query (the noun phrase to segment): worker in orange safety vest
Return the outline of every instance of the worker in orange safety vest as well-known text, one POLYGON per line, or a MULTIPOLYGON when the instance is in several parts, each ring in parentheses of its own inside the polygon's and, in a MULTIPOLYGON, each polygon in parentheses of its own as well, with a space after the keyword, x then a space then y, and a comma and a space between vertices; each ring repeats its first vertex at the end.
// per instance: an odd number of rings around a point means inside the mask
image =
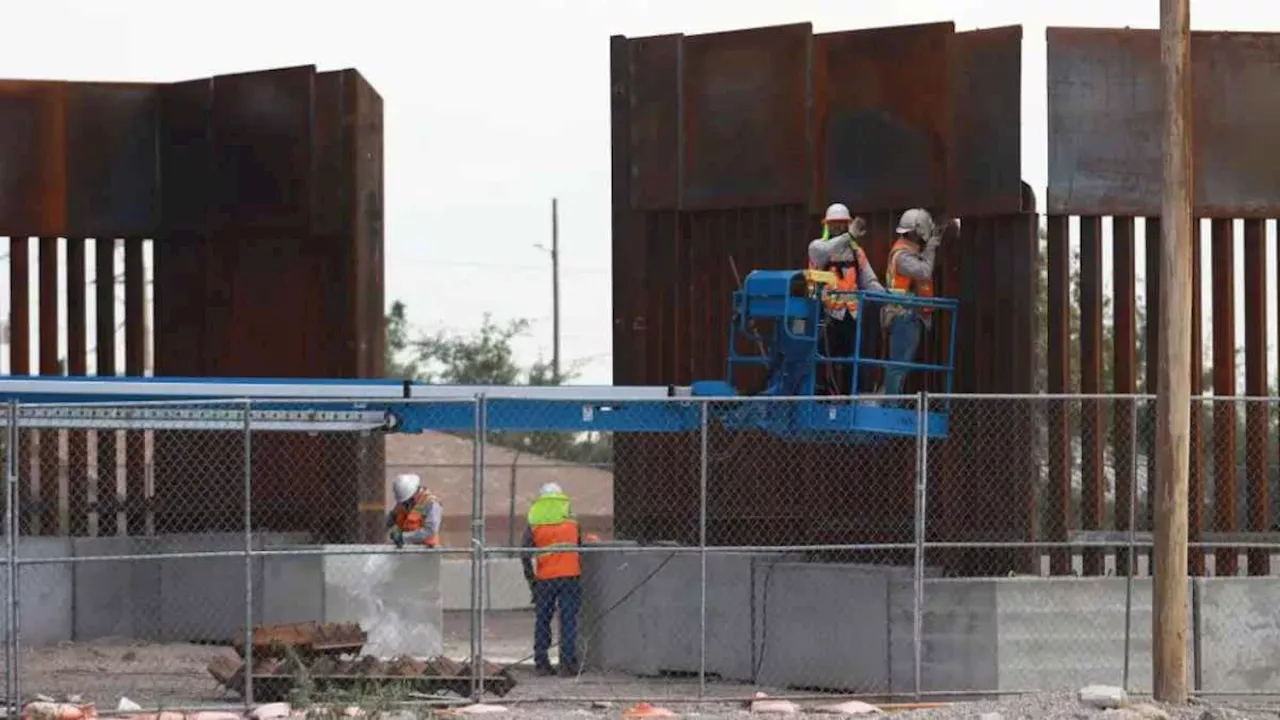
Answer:
POLYGON ((539 496, 532 504, 527 515, 528 526, 524 535, 523 547, 535 549, 535 553, 521 556, 524 572, 536 610, 534 634, 534 652, 535 670, 540 676, 554 673, 549 658, 552 619, 558 608, 560 629, 559 656, 559 671, 564 676, 578 675, 579 670, 577 656, 577 624, 581 601, 581 555, 573 549, 583 545, 580 530, 572 511, 570 499, 556 482, 542 485, 539 496))
MULTIPOLYGON (((809 269, 833 272, 838 278, 837 287, 823 290, 824 317, 822 354, 829 358, 849 358, 854 351, 859 311, 857 296, 839 295, 860 290, 886 292, 857 240, 867 235, 866 222, 861 218, 854 218, 844 204, 834 203, 828 207, 823 220, 824 230, 823 237, 811 241, 808 248, 809 269)), ((828 379, 829 391, 838 394, 853 394, 855 389, 851 380, 835 380, 849 377, 851 365, 839 365, 840 371, 831 373, 828 379)), ((870 337, 869 329, 864 328, 864 337, 870 337)))
POLYGON ((399 549, 407 543, 424 545, 429 548, 438 547, 440 526, 442 517, 442 505, 436 497, 422 486, 420 477, 415 474, 402 474, 395 477, 392 488, 396 506, 388 513, 387 524, 391 539, 399 549))
MULTIPOLYGON (((903 212, 896 229, 897 237, 891 249, 886 270, 886 281, 890 293, 933 298, 933 278, 935 258, 946 228, 954 225, 954 221, 939 228, 935 226, 932 216, 924 209, 914 208, 903 212)), ((923 332, 932 326, 932 309, 887 304, 881 311, 881 324, 888 332, 888 359, 893 362, 914 363, 923 332)), ((901 396, 908 368, 890 366, 886 368, 882 394, 901 396)))

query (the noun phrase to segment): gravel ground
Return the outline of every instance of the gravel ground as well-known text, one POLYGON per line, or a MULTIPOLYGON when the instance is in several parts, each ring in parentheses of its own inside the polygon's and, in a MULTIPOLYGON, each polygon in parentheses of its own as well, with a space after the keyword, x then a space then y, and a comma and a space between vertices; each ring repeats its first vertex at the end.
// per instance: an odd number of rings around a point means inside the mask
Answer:
MULTIPOLYGON (((240 697, 221 689, 205 669, 212 658, 233 654, 230 648, 181 644, 153 644, 111 640, 24 650, 21 655, 22 695, 28 698, 38 693, 61 697, 74 693, 98 705, 99 711, 114 710, 122 696, 148 708, 171 707, 238 706, 240 697)), ((508 697, 488 700, 511 709, 507 717, 531 720, 546 718, 620 718, 624 710, 641 698, 685 716, 708 719, 749 717, 746 702, 692 704, 678 701, 697 698, 697 678, 639 678, 617 674, 588 673, 569 679, 535 677, 526 665, 512 669, 518 684, 508 697)), ((1113 713, 1109 715, 1080 704, 1073 691, 1022 696, 1001 701, 959 703, 943 708, 894 712, 897 716, 922 719, 955 720, 999 713, 1001 720, 1019 718, 1136 720, 1135 716, 1113 713)), ((531 652, 532 618, 526 611, 488 614, 485 624, 485 655, 500 664, 523 659, 531 652)), ((1218 704, 1197 704, 1181 708, 1164 708, 1172 720, 1199 720, 1210 708, 1233 708, 1211 720, 1246 718, 1280 719, 1280 702, 1262 699, 1218 704)), ((466 658, 470 644, 470 618, 466 612, 446 613, 444 633, 445 653, 453 658, 466 658)), ((783 690, 708 680, 706 697, 734 699, 751 697, 758 689, 776 697, 794 694, 783 690)), ((796 702, 805 711, 834 701, 804 699, 796 702)), ((830 714, 803 712, 788 716, 795 718, 832 718, 830 714)), ((401 720, 415 717, 405 713, 401 720)))

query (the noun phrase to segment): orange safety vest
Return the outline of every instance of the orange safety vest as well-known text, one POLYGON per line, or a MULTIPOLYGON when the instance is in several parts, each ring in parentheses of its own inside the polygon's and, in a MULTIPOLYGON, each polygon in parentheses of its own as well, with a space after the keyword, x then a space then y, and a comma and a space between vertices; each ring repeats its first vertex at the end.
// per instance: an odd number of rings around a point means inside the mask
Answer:
POLYGON ((867 264, 867 259, 864 252, 860 246, 854 246, 856 260, 852 262, 828 262, 825 267, 812 269, 832 272, 837 278, 837 283, 835 287, 827 286, 823 293, 822 301, 825 307, 833 311, 847 307, 850 317, 856 318, 858 311, 858 299, 856 295, 844 295, 844 293, 856 293, 859 288, 859 269, 867 264))
MULTIPOLYGON (((580 553, 574 551, 543 551, 534 556, 535 576, 536 580, 550 580, 560 578, 577 577, 581 575, 580 553)), ((535 548, 542 550, 549 548, 577 547, 579 539, 579 529, 575 520, 567 519, 555 524, 534 525, 531 529, 535 548)))
MULTIPOLYGON (((412 533, 424 528, 426 521, 426 512, 433 502, 437 502, 437 498, 424 489, 419 491, 415 496, 413 504, 407 511, 403 503, 397 505, 395 511, 395 524, 403 533, 412 533)), ((437 547, 440 541, 435 534, 424 539, 423 544, 429 547, 437 547)))
MULTIPOLYGON (((886 273, 886 277, 889 293, 914 294, 921 297, 934 297, 933 281, 920 279, 900 274, 896 271, 898 256, 903 252, 917 252, 916 245, 904 239, 898 239, 891 248, 886 273)), ((923 315, 930 315, 934 308, 921 307, 913 308, 923 315)))

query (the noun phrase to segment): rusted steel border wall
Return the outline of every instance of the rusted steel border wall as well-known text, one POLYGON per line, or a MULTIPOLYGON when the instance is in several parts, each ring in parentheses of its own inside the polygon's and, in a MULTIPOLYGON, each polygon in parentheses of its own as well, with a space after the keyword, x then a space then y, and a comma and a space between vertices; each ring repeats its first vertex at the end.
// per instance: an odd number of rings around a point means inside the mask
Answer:
MULTIPOLYGON (((668 384, 723 376, 732 293, 740 277, 754 269, 803 266, 807 242, 819 233, 818 216, 827 203, 840 200, 868 219, 872 232, 864 245, 874 266, 884 268, 896 214, 916 204, 963 219, 963 232, 941 254, 938 291, 963 300, 956 390, 1028 392, 1034 387, 1035 201, 1020 179, 1021 28, 1013 27, 957 34, 947 23, 815 35, 808 24, 701 35, 612 39, 614 323, 615 383, 668 384)), ((912 443, 887 442, 871 467, 819 462, 831 449, 752 437, 748 459, 717 461, 708 536, 716 544, 902 541, 910 538, 912 443), (812 527, 817 510, 844 518, 840 527, 812 527), (774 501, 781 492, 791 500, 783 513, 774 501), (842 500, 830 487, 857 488, 842 500)), ((1000 429, 960 419, 951 440, 934 450, 940 495, 967 500, 937 504, 929 532, 937 539, 968 539, 995 531, 1004 539, 1028 539, 1034 522, 1033 459, 1014 451, 1029 446, 1032 427, 1029 410, 1025 421, 1007 420, 1000 429), (1026 512, 999 515, 978 511, 975 499, 1018 503, 1026 512)), ((617 439, 615 526, 621 537, 697 541, 697 444, 688 438, 629 436, 617 439)), ((1026 568, 1029 553, 959 552, 948 561, 961 573, 1026 568)), ((936 330, 926 341, 926 354, 940 360, 948 339, 936 330)), ((878 353, 879 332, 872 330, 867 352, 878 353)))
MULTIPOLYGON (((1049 168, 1048 207, 1048 388, 1050 392, 1155 392, 1159 289, 1158 284, 1162 91, 1158 34, 1152 30, 1048 28, 1049 168), (1104 379, 1103 240, 1109 229, 1112 247, 1112 383, 1104 379), (1071 217, 1078 217, 1080 316, 1078 358, 1069 343, 1072 263, 1071 217), (1145 304, 1137 301, 1136 259, 1145 254, 1145 304), (1141 340, 1148 350, 1143 360, 1133 351, 1141 340), (1079 383, 1073 383, 1073 364, 1079 363, 1079 383), (1139 327, 1137 311, 1145 311, 1146 325, 1139 327)), ((1269 395, 1267 272, 1267 219, 1280 216, 1280 178, 1266 149, 1280 144, 1280 88, 1268 72, 1280 57, 1280 33, 1194 33, 1192 38, 1195 214, 1200 218, 1193 248, 1192 395, 1269 395), (1243 385, 1237 376, 1237 286, 1241 286, 1245 327, 1243 385), (1212 330, 1211 387, 1206 387, 1202 332, 1206 311, 1212 330), (1244 278, 1236 278, 1236 243, 1243 247, 1244 278), (1207 282, 1211 288, 1211 306, 1204 309, 1201 292, 1207 282), (1212 261, 1202 267, 1202 252, 1207 246, 1212 261)), ((1269 467, 1274 463, 1269 428, 1274 408, 1253 403, 1246 410, 1221 402, 1198 404, 1192 415, 1189 536, 1200 541, 1204 532, 1271 532, 1274 519, 1269 467)), ((1128 529, 1125 512, 1104 528, 1107 447, 1114 453, 1115 497, 1127 497, 1133 483, 1154 477, 1151 428, 1154 408, 1146 407, 1137 448, 1127 441, 1130 407, 1116 402, 1109 429, 1099 404, 1086 403, 1081 416, 1080 523, 1083 529, 1128 529), (1142 477, 1133 477, 1135 452, 1142 477)), ((1059 407, 1052 420, 1048 488, 1057 511, 1045 526, 1050 540, 1065 540, 1071 527, 1073 456, 1067 407, 1059 407)), ((1217 550, 1213 574, 1236 574, 1239 550, 1217 550)), ((1252 551, 1247 563, 1250 575, 1269 575, 1269 554, 1252 551)), ((1190 551, 1189 571, 1206 575, 1206 550, 1190 551)), ((1055 574, 1070 572, 1068 557, 1058 552, 1051 563, 1055 574)), ((1100 556, 1086 557, 1085 573, 1103 573, 1100 556)), ((1139 519, 1140 529, 1150 529, 1149 510, 1139 519)))
MULTIPOLYGON (((11 374, 87 375, 89 325, 96 327, 95 375, 142 375, 149 350, 148 325, 154 323, 155 375, 176 376, 378 377, 383 373, 382 99, 355 70, 318 73, 306 66, 169 84, 0 81, 0 227, 10 239, 11 374), (117 271, 123 253, 123 318, 116 317, 117 271), (87 267, 92 266, 96 317, 87 317, 87 267), (116 327, 124 321, 124 368, 116 366, 116 327), (64 247, 66 296, 59 295, 57 253, 64 247), (33 302, 28 274, 34 259, 40 291, 33 302), (39 317, 39 336, 31 332, 32 303, 39 317), (148 247, 154 259, 151 278, 143 260, 148 247), (58 319, 65 312, 65 337, 61 341, 58 319), (29 366, 33 342, 39 362, 29 366)), ((109 535, 234 530, 243 526, 239 440, 213 433, 30 433, 21 440, 36 455, 26 467, 33 494, 25 513, 24 532, 109 535), (66 450, 58 451, 58 436, 67 436, 66 450)), ((336 541, 359 538, 361 517, 371 529, 383 503, 381 446, 352 438, 263 438, 254 443, 256 529, 310 532, 336 541)))

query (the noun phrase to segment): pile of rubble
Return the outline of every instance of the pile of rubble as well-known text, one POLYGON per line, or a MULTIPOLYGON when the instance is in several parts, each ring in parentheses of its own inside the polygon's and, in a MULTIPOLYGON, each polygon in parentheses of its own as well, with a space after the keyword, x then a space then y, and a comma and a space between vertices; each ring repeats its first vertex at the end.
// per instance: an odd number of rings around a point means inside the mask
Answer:
MULTIPOLYGON (((285 700, 302 683, 317 692, 344 690, 368 692, 377 689, 393 689, 414 694, 437 695, 448 692, 461 696, 470 695, 473 681, 471 664, 441 657, 423 659, 408 657, 383 659, 361 654, 368 635, 356 624, 301 623, 257 628, 253 632, 252 677, 255 700, 273 702, 285 700)), ((244 695, 245 651, 243 641, 232 644, 240 659, 223 656, 211 662, 207 669, 224 688, 244 695)), ((509 671, 486 661, 483 666, 484 690, 500 697, 510 692, 515 683, 509 671)))

